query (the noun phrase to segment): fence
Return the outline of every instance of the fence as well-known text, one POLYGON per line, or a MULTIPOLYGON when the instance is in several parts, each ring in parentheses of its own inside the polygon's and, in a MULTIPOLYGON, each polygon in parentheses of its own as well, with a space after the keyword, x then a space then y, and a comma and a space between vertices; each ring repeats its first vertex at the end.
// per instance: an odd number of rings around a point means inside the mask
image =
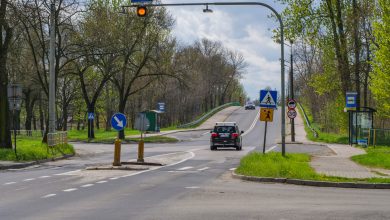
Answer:
POLYGON ((385 145, 390 146, 390 129, 369 129, 368 136, 368 145, 375 145, 373 146, 380 145, 385 145))
POLYGON ((297 103, 302 112, 307 125, 311 131, 312 131, 315 138, 318 138, 318 134, 317 131, 314 131, 316 130, 312 127, 310 122, 302 105, 299 102, 297 103))
MULTIPOLYGON (((66 144, 67 142, 67 132, 65 131, 58 131, 54 133, 48 133, 47 140, 48 145, 49 147, 53 147, 62 144, 66 144)), ((45 131, 43 130, 16 130, 16 134, 18 138, 32 139, 43 138, 45 133, 45 131)), ((15 134, 15 130, 11 130, 12 133, 10 134, 14 135, 15 134)))

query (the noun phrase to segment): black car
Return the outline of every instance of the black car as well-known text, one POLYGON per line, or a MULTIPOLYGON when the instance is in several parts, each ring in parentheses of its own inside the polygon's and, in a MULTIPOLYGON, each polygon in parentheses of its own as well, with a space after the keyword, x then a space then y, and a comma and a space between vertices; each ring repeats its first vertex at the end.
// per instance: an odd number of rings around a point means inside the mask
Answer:
POLYGON ((255 110, 255 106, 254 103, 251 102, 247 102, 245 106, 245 110, 246 110, 250 109, 255 110))
POLYGON ((210 149, 213 150, 217 150, 217 147, 233 147, 237 149, 235 150, 241 150, 242 148, 242 139, 241 134, 245 132, 244 131, 240 131, 238 127, 235 122, 217 122, 213 130, 209 133, 211 133, 210 142, 210 149))

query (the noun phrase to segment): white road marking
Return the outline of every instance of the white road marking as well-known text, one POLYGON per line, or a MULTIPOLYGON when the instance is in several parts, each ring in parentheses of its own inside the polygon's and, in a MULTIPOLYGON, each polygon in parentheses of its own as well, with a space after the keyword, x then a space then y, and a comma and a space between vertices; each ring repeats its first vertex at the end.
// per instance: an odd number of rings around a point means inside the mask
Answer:
POLYGON ((35 178, 31 178, 23 180, 23 182, 26 182, 35 180, 35 178))
POLYGON ((63 172, 65 173, 53 174, 56 175, 75 175, 77 174, 73 174, 82 170, 73 170, 75 171, 63 172))
POLYGON ((43 179, 44 178, 49 178, 51 176, 40 176, 39 178, 43 179))
POLYGON ((78 189, 76 188, 72 188, 63 190, 65 192, 70 192, 75 191, 78 189))
POLYGON ((101 184, 99 183, 106 183, 108 181, 102 180, 104 181, 99 181, 95 183, 101 184))
POLYGON ((189 166, 187 167, 183 167, 178 169, 176 169, 180 171, 187 170, 192 168, 194 167, 189 166))
POLYGON ((278 146, 276 145, 272 147, 265 151, 267 153, 273 150, 278 146))
POLYGON ((258 113, 255 118, 250 127, 247 131, 246 130, 244 134, 241 135, 243 136, 247 135, 249 132, 250 134, 250 132, 255 126, 258 120, 260 114, 260 110, 259 109, 258 113))
POLYGON ((209 167, 205 167, 203 168, 197 170, 199 171, 203 171, 209 169, 209 167))
POLYGON ((232 171, 237 169, 236 168, 231 168, 228 170, 232 171))
POLYGON ((16 184, 16 182, 8 182, 6 183, 2 184, 4 185, 9 185, 16 184))
POLYGON ((108 179, 112 180, 115 180, 121 178, 119 177, 113 177, 108 179))
POLYGON ((80 186, 84 188, 89 187, 95 185, 93 184, 86 184, 84 185, 80 186))
POLYGON ((210 132, 208 131, 204 133, 203 132, 202 136, 208 134, 210 134, 210 132))
POLYGON ((187 189, 197 189, 201 187, 198 186, 192 186, 188 187, 184 187, 187 189))
POLYGON ((40 198, 47 198, 52 197, 57 195, 55 194, 50 194, 46 195, 40 198))

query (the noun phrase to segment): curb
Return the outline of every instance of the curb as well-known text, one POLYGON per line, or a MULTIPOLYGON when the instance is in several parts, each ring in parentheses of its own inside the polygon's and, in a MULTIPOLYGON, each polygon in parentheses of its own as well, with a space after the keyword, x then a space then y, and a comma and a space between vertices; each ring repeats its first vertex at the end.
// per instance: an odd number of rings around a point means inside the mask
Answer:
POLYGON ((260 182, 277 183, 281 183, 299 185, 309 186, 322 187, 327 187, 350 188, 373 189, 390 189, 390 184, 388 183, 365 183, 343 182, 332 182, 320 181, 304 180, 296 179, 280 178, 262 177, 246 176, 238 174, 236 174, 234 170, 232 173, 232 177, 236 179, 246 180, 247 181, 260 182))
POLYGON ((45 159, 31 162, 20 163, 8 165, 1 165, 0 163, 0 170, 13 169, 19 169, 24 168, 35 165, 52 161, 60 160, 69 158, 74 156, 76 154, 71 154, 69 155, 65 155, 61 157, 45 159))

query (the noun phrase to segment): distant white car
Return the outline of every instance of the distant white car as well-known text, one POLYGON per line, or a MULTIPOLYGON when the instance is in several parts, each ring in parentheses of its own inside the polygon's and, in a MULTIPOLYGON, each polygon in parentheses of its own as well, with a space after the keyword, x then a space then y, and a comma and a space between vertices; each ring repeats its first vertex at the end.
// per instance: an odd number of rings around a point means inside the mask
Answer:
POLYGON ((247 102, 245 106, 245 110, 246 110, 250 109, 255 110, 255 106, 253 102, 247 102))

